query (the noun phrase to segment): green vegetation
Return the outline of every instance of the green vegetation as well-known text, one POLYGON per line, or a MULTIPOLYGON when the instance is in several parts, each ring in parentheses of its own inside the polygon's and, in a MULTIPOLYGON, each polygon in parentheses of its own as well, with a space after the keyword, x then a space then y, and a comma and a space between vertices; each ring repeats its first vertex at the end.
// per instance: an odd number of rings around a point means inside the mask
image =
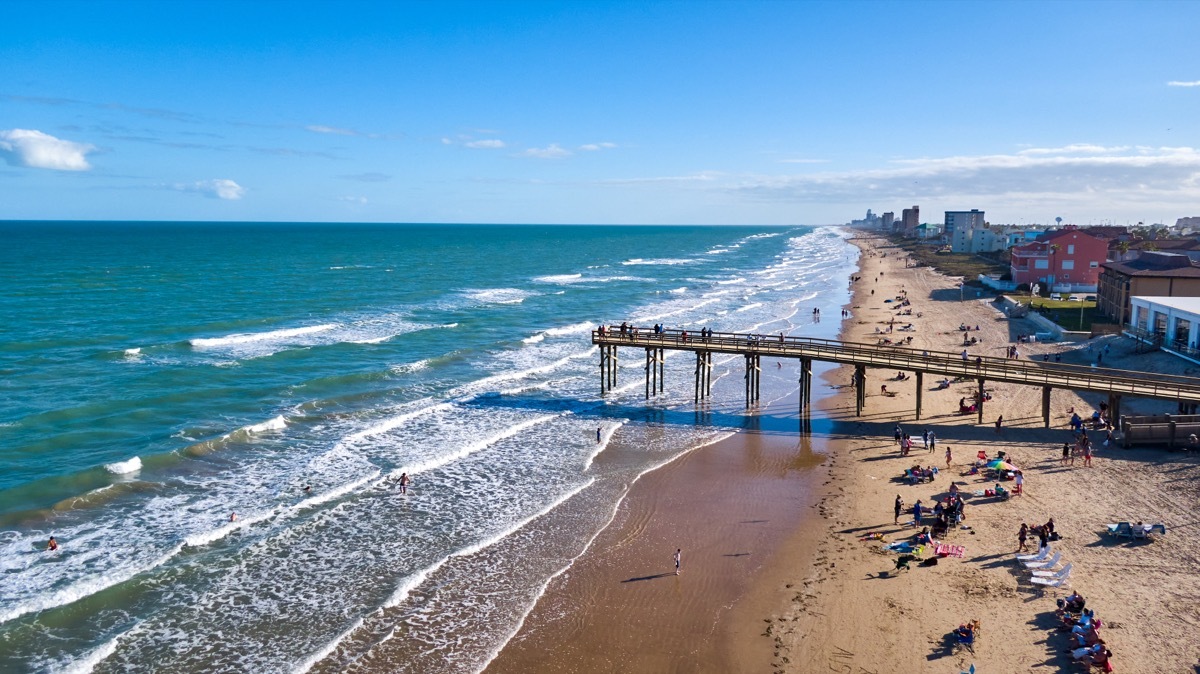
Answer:
POLYGON ((962 276, 968 284, 978 285, 977 278, 979 274, 1007 274, 1010 270, 1009 264, 999 257, 995 259, 974 254, 949 252, 948 248, 940 251, 938 246, 928 244, 916 239, 892 235, 887 238, 905 251, 896 251, 897 256, 907 253, 917 265, 930 267, 947 276, 962 276))
MULTIPOLYGON (((1054 321, 1064 329, 1074 331, 1091 331, 1093 322, 1102 323, 1107 321, 1096 311, 1096 301, 1072 301, 1051 299, 1040 297, 1034 297, 1032 301, 1032 307, 1046 317, 1054 321)), ((1027 305, 1029 301, 1028 296, 1010 295, 1014 299, 1018 300, 1027 305)))

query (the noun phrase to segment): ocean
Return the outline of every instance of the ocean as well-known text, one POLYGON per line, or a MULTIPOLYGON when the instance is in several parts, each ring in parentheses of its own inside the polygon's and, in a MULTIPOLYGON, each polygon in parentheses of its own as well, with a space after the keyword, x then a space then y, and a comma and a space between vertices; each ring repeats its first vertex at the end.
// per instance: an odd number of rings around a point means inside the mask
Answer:
MULTIPOLYGON (((646 401, 640 354, 623 350, 618 388, 601 398, 598 354, 589 332, 602 322, 833 338, 841 320, 816 321, 814 307, 830 318, 844 306, 859 253, 833 228, 8 222, 0 224, 0 478, 0 672, 329 672, 338 671, 479 672, 511 637, 552 578, 563 574, 610 520, 627 488, 641 474, 753 423, 744 408, 741 358, 718 357, 713 398, 698 410, 692 399, 693 358, 667 353, 665 394, 646 401), (408 494, 399 493, 399 474, 413 478, 408 494), (61 548, 44 551, 51 535, 61 548)), ((763 370, 764 404, 795 392, 797 369, 792 365, 763 370)))

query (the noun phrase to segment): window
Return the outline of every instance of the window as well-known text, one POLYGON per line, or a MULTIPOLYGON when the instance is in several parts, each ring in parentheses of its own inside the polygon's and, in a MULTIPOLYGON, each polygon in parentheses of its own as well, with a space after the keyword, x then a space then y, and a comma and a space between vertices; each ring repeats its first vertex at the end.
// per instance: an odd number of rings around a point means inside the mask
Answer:
POLYGON ((1034 262, 1034 269, 1049 269, 1049 261, 1045 259, 1036 259, 1034 262))
POLYGON ((1089 268, 1098 268, 1099 264, 1097 261, 1091 261, 1089 264, 1089 268))
POLYGON ((1062 270, 1070 270, 1074 269, 1074 260, 1062 260, 1062 270))
POLYGON ((1068 244, 1067 249, 1067 254, 1069 255, 1074 254, 1075 250, 1075 248, 1074 244, 1068 244))

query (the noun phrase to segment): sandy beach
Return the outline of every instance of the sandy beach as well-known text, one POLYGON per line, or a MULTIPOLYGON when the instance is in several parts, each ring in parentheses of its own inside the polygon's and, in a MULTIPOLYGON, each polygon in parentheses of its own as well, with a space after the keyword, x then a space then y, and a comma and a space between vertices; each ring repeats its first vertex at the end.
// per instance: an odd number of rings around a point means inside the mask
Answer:
MULTIPOLYGON (((828 372, 822 383, 837 392, 823 401, 811 437, 798 437, 786 421, 792 400, 759 412, 769 424, 698 450, 645 476, 632 487, 613 521, 569 572, 556 580, 488 672, 678 671, 683 672, 959 672, 973 664, 982 672, 1084 671, 1068 655, 1068 635, 1055 629, 1054 599, 1067 591, 1036 592, 1014 557, 1020 523, 1040 524, 1053 517, 1063 539, 1053 545, 1073 567, 1071 582, 1105 624, 1101 632, 1118 672, 1191 672, 1200 656, 1200 522, 1195 514, 1200 460, 1180 452, 1098 447, 1092 467, 1060 465, 1060 448, 1071 436, 1065 425, 1072 407, 1087 417, 1098 402, 1068 391, 1054 391, 1051 429, 1042 428, 1038 390, 1011 384, 989 384, 985 423, 958 414, 958 400, 974 391, 973 381, 925 393, 922 421, 914 420, 914 380, 892 381, 893 372, 868 371, 868 402, 863 417, 855 417, 849 367, 828 372), (962 558, 946 557, 934 566, 893 573, 895 555, 864 535, 877 532, 888 542, 906 539, 917 531, 888 520, 897 494, 908 508, 919 498, 929 507, 955 481, 966 496, 965 528, 948 532, 945 542, 966 548, 962 558), (992 485, 967 471, 979 451, 1005 451, 1025 473, 1025 493, 1005 501, 971 495, 992 485), (1148 543, 1107 536, 1106 524, 1118 521, 1164 522, 1169 533, 1148 543), (954 645, 950 630, 973 618, 983 625, 973 651, 954 645), (910 485, 899 479, 903 469, 916 463, 943 469, 933 484, 910 485), (896 422, 917 441, 913 455, 901 457, 892 435, 896 422), (928 428, 939 439, 936 452, 921 450, 921 433, 928 428), (676 578, 671 558, 675 546, 683 547, 683 572, 676 578), (946 470, 945 447, 952 448, 953 464, 946 470), (992 423, 1002 413, 1005 423, 1001 434, 992 423), (882 383, 896 396, 878 393, 882 383)), ((959 301, 958 281, 924 268, 906 268, 898 248, 862 235, 862 270, 841 338, 873 344, 894 314, 886 300, 906 292, 914 310, 914 348, 960 349, 962 322, 980 326, 972 353, 996 356, 1032 327, 1004 318, 986 299, 959 301)), ((1059 353, 1065 363, 1087 363, 1093 349, 1109 344, 1107 366, 1194 375, 1191 364, 1162 354, 1135 354, 1129 341, 1108 336, 1083 343, 1020 344, 1020 358, 1059 353)), ((1126 413, 1171 409, 1168 401, 1126 401, 1126 413)))

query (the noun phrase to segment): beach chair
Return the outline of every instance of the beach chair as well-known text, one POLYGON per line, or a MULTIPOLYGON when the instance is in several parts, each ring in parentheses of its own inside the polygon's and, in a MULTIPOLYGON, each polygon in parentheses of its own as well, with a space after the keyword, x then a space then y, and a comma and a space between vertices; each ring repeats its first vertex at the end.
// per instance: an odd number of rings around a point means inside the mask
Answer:
POLYGON ((1164 535, 1166 534, 1166 528, 1164 524, 1160 523, 1149 526, 1147 530, 1147 534, 1160 533, 1164 535))
POLYGON ((1056 572, 1047 570, 1036 570, 1032 572, 1033 577, 1053 578, 1060 577, 1069 577, 1073 567, 1073 563, 1068 563, 1063 568, 1056 572))
POLYGON ((1027 569, 1050 569, 1056 566, 1061 559, 1061 552, 1055 552, 1050 558, 1041 560, 1023 562, 1027 569))
POLYGON ((1038 553, 1032 554, 1017 555, 1016 559, 1021 562, 1036 561, 1042 561, 1050 556, 1052 546, 1048 545, 1039 549, 1038 553))
POLYGON ((1138 525, 1132 527, 1131 532, 1131 537, 1136 540, 1144 540, 1148 539, 1145 526, 1138 525))
POLYGON ((1069 575, 1059 577, 1035 577, 1031 578, 1031 582, 1037 587, 1039 594, 1044 593, 1045 589, 1050 587, 1055 589, 1069 587, 1069 575))
POLYGON ((1118 523, 1108 525, 1108 533, 1117 537, 1132 537, 1132 525, 1128 522, 1120 522, 1118 523))

